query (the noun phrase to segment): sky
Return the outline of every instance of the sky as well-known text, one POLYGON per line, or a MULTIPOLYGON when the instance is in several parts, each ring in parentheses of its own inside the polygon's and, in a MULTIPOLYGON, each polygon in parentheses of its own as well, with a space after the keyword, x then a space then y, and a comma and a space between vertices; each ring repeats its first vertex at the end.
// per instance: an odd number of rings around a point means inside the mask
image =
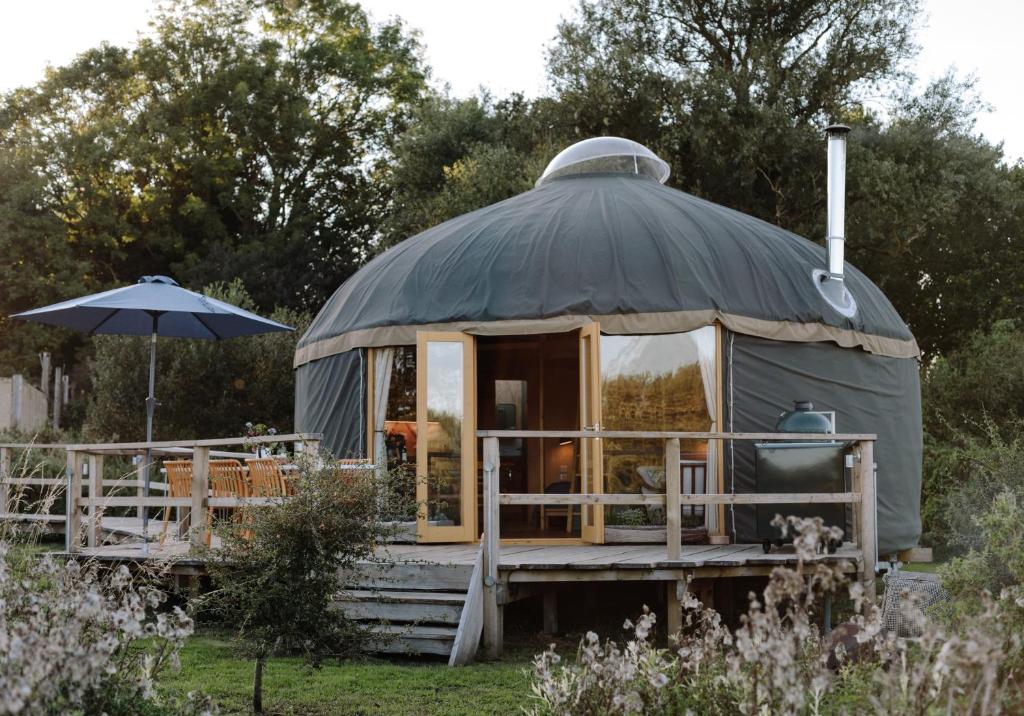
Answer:
MULTIPOLYGON (((518 90, 535 97, 546 89, 544 48, 554 37, 559 20, 572 14, 578 0, 365 0, 363 4, 377 20, 398 15, 420 32, 427 60, 437 81, 447 83, 456 96, 470 95, 483 85, 498 97, 518 90)), ((1024 93, 1018 70, 1024 66, 1024 46, 1018 30, 1024 20, 1024 3, 1016 0, 924 0, 924 25, 917 38, 922 50, 913 68, 922 82, 941 76, 951 66, 961 75, 976 74, 980 94, 992 110, 978 118, 977 130, 992 141, 1002 141, 1010 159, 1024 158, 1024 93)), ((34 0, 30 2, 3 1, 4 21, 0 34, 0 92, 38 81, 48 64, 59 65, 102 41, 128 46, 147 25, 147 17, 157 0, 34 0)))

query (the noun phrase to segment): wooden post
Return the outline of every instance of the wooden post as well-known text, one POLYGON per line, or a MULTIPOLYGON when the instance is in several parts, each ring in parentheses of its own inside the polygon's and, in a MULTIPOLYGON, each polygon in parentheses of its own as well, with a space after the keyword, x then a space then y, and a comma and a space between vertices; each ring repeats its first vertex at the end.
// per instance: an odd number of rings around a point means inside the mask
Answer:
POLYGON ((498 658, 502 651, 502 626, 503 609, 498 603, 498 590, 500 549, 499 544, 500 531, 498 494, 499 490, 500 459, 498 438, 485 438, 483 442, 483 462, 484 564, 484 616, 483 637, 487 658, 498 658))
POLYGON ((82 468, 84 461, 84 454, 74 451, 67 451, 67 476, 65 536, 66 551, 70 553, 80 552, 81 546, 81 521, 78 505, 78 501, 81 495, 82 475, 82 468))
POLYGON ((682 603, 688 587, 688 582, 685 580, 672 580, 667 582, 666 606, 667 618, 666 622, 667 630, 666 636, 671 636, 680 632, 683 626, 682 611, 682 603))
POLYGON ((136 510, 136 517, 141 521, 144 517, 144 513, 147 508, 140 503, 145 494, 144 487, 147 467, 144 461, 144 457, 140 457, 139 463, 136 467, 136 495, 140 502, 136 510))
POLYGON ((5 513, 13 510, 10 504, 10 486, 8 481, 11 477, 12 452, 10 448, 0 448, 0 513, 5 513))
POLYGON ((102 479, 103 475, 103 455, 89 454, 87 458, 89 481, 89 495, 91 502, 88 509, 89 521, 87 536, 87 543, 89 547, 96 547, 102 543, 101 525, 102 519, 102 509, 95 504, 95 500, 100 499, 103 495, 102 479))
POLYGON ((859 458, 856 468, 861 495, 859 526, 860 530, 859 541, 863 557, 861 581, 868 599, 873 603, 876 596, 875 567, 877 560, 876 487, 873 451, 873 441, 865 440, 860 443, 859 458))
POLYGON ((40 389, 43 394, 46 405, 46 414, 49 415, 50 389, 49 383, 50 377, 50 372, 51 356, 49 352, 43 351, 39 355, 41 370, 40 389))
POLYGON ((209 530, 207 522, 206 510, 209 491, 209 461, 210 447, 195 447, 193 451, 191 497, 191 504, 189 520, 190 536, 191 543, 198 546, 208 544, 209 530))
POLYGON ((681 494, 680 477, 680 440, 675 438, 665 440, 666 515, 667 555, 668 560, 679 560, 681 556, 681 531, 680 498, 681 494))
POLYGON ((319 463, 317 462, 320 454, 320 440, 305 440, 303 443, 302 453, 311 461, 311 467, 318 467, 319 463))
POLYGON ((543 631, 548 634, 557 634, 558 630, 558 617, 557 612, 558 596, 553 586, 543 592, 543 631))
POLYGON ((53 430, 59 430, 61 418, 61 407, 62 390, 61 386, 62 380, 62 368, 57 366, 54 370, 53 403, 52 424, 53 430))

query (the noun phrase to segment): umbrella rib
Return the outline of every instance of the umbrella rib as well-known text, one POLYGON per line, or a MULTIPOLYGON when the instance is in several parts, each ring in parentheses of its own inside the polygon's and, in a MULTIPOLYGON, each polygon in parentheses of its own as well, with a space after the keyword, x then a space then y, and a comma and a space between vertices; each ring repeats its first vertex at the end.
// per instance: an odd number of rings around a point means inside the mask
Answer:
POLYGON ((210 327, 200 314, 195 313, 191 314, 198 320, 201 325, 205 328, 213 335, 216 340, 223 340, 223 337, 210 327))
POLYGON ((108 314, 95 325, 89 332, 90 334, 94 334, 97 330, 112 318, 121 310, 116 308, 111 310, 109 314, 108 314))

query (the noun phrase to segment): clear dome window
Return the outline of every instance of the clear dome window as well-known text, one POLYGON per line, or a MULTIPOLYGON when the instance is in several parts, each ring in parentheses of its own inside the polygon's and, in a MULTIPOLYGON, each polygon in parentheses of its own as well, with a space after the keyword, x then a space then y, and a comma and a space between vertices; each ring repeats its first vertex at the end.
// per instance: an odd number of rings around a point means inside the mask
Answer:
POLYGON ((556 155, 548 165, 535 185, 539 186, 551 179, 565 176, 592 173, 623 173, 647 176, 663 183, 667 180, 670 174, 669 165, 646 147, 634 141, 618 137, 596 137, 573 144, 556 155))

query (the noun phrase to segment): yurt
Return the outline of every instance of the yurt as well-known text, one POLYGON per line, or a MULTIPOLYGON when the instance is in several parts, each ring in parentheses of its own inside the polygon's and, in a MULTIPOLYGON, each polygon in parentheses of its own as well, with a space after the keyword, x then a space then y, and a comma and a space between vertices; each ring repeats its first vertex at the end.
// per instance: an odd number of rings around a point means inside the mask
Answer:
MULTIPOLYGON (((325 446, 339 457, 361 457, 424 475, 436 493, 415 529, 419 541, 479 540, 481 456, 477 429, 766 432, 798 401, 810 402, 838 433, 876 433, 878 547, 883 556, 918 545, 922 436, 917 343, 879 287, 844 260, 843 197, 846 127, 829 127, 827 248, 758 219, 665 186, 670 167, 650 150, 625 138, 603 137, 578 142, 555 156, 532 190, 429 228, 376 257, 338 288, 298 343, 296 355, 296 430, 323 433, 325 446)), ((664 492, 663 444, 644 440, 604 440, 600 465, 588 465, 579 440, 526 438, 501 441, 501 492, 664 492)), ((602 533, 584 532, 571 507, 503 506, 501 539, 612 541, 611 534, 657 529, 664 519, 657 509, 604 507, 602 533)), ((750 492, 756 489, 755 445, 739 441, 683 441, 683 489, 692 492, 750 492)), ((687 524, 744 542, 757 540, 754 509, 685 507, 687 524)))

